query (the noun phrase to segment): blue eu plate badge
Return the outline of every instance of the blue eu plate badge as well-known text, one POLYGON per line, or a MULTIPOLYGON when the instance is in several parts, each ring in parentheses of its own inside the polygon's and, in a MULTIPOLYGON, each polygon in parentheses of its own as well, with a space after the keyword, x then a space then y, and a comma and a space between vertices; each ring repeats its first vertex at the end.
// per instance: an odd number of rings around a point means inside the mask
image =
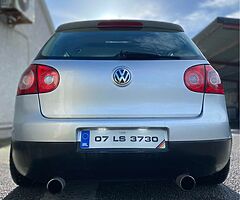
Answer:
POLYGON ((90 134, 90 130, 82 130, 81 133, 81 139, 80 148, 83 149, 89 148, 90 134))

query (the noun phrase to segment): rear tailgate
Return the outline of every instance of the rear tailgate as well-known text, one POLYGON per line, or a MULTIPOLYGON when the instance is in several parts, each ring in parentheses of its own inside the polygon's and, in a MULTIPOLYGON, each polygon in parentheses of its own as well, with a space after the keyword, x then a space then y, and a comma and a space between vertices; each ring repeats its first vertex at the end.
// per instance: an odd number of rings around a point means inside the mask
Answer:
POLYGON ((195 117, 201 114, 204 93, 198 93, 188 90, 185 85, 183 79, 185 70, 191 66, 204 63, 204 60, 143 60, 139 61, 119 60, 106 61, 100 60, 36 60, 35 63, 51 66, 58 70, 60 77, 60 83, 56 90, 49 93, 39 94, 41 110, 42 114, 48 118, 136 118, 157 117, 162 118, 185 117, 195 117), (120 66, 126 68, 131 72, 132 78, 131 83, 125 87, 119 87, 114 84, 112 77, 113 71, 120 66))

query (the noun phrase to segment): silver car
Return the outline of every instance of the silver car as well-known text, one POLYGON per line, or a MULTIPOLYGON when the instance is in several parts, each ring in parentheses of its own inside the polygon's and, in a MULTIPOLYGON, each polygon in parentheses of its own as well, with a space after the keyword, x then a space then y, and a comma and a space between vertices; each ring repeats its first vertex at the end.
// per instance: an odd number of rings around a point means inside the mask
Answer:
POLYGON ((225 103, 224 91, 219 75, 206 59, 195 45, 185 34, 181 26, 169 23, 149 21, 117 20, 108 21, 90 21, 69 23, 59 26, 56 31, 21 77, 18 87, 15 110, 14 127, 12 138, 10 161, 11 174, 15 183, 21 186, 26 186, 38 182, 48 182, 48 186, 54 193, 63 188, 63 180, 80 179, 94 179, 98 180, 119 179, 159 179, 163 177, 174 178, 182 189, 189 190, 197 183, 218 184, 223 182, 227 177, 230 163, 231 137, 225 103))

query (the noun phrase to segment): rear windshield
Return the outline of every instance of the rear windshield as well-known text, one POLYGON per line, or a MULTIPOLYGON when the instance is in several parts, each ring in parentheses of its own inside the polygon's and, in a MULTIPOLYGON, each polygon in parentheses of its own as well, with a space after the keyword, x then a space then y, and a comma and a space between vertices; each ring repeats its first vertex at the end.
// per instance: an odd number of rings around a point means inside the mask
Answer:
POLYGON ((179 59, 184 60, 203 59, 201 53, 191 40, 182 32, 155 32, 133 31, 97 31, 87 32, 74 31, 70 32, 58 32, 52 37, 40 52, 37 58, 52 59, 70 59, 93 60, 120 60, 124 59, 129 60, 142 60, 179 59))

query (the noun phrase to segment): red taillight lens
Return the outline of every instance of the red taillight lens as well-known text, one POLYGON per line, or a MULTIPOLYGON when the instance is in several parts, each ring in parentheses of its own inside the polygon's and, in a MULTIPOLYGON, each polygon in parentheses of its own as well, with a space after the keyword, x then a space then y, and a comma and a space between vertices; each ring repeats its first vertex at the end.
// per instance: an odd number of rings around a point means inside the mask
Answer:
POLYGON ((220 77, 216 70, 210 65, 206 65, 205 67, 206 71, 206 93, 213 93, 220 94, 224 94, 224 89, 222 84, 221 81, 220 77))
POLYGON ((59 72, 58 74, 57 70, 51 67, 43 65, 31 65, 23 74, 21 78, 18 86, 18 90, 17 95, 35 94, 39 93, 43 93, 50 92, 56 89, 59 83, 60 79, 59 72))
POLYGON ((135 21, 137 22, 131 21, 102 21, 104 22, 99 22, 97 26, 99 28, 141 28, 143 27, 143 23, 139 22, 135 21))
POLYGON ((46 66, 42 65, 38 65, 37 69, 38 79, 38 87, 39 93, 45 93, 50 92, 56 89, 59 83, 60 78, 58 72, 53 68, 46 66))
POLYGON ((184 75, 184 80, 185 84, 189 90, 196 92, 204 92, 205 76, 205 74, 204 65, 197 65, 199 66, 194 66, 187 69, 184 75))
POLYGON ((184 77, 185 86, 186 85, 188 89, 195 92, 199 92, 203 93, 203 92, 207 93, 224 94, 224 91, 223 86, 221 82, 221 80, 216 70, 210 65, 199 65, 188 68, 185 72, 184 77))
POLYGON ((17 95, 34 94, 38 93, 37 88, 36 69, 36 65, 30 65, 25 71, 21 77, 20 81, 18 85, 18 88, 17 95))

